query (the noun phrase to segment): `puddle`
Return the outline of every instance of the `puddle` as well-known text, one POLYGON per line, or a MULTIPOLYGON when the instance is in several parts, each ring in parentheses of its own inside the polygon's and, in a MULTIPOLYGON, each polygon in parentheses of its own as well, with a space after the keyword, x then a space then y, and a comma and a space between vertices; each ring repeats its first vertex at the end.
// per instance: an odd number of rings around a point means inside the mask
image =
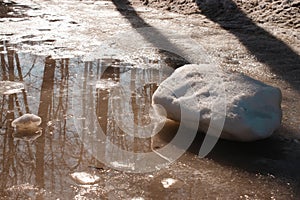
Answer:
MULTIPOLYGON (((245 197, 261 199, 275 197, 292 200, 294 192, 290 182, 270 176, 263 176, 256 172, 250 173, 241 163, 248 163, 252 166, 262 165, 268 168, 266 151, 261 154, 249 155, 250 162, 245 161, 248 151, 251 147, 232 159, 229 155, 236 155, 235 148, 238 144, 221 144, 209 159, 198 159, 191 149, 178 161, 156 172, 136 174, 127 173, 123 171, 135 171, 141 158, 135 154, 130 154, 126 152, 141 153, 154 153, 163 160, 159 152, 174 135, 178 128, 178 124, 158 117, 151 103, 152 96, 158 85, 173 72, 177 62, 186 62, 181 58, 166 52, 159 54, 156 50, 146 49, 133 53, 127 60, 114 56, 104 56, 92 61, 83 61, 80 57, 55 59, 48 56, 37 56, 33 54, 14 51, 3 43, 0 47, 3 51, 0 55, 0 88, 1 93, 0 104, 1 113, 0 118, 1 131, 0 138, 0 166, 1 184, 0 195, 5 199, 29 198, 44 199, 85 199, 159 199, 163 197, 171 199, 204 199, 208 197, 219 198, 226 196, 232 199, 245 197), (19 133, 11 126, 12 121, 26 113, 32 113, 41 117, 42 121, 37 131, 30 135, 26 132, 19 133), (238 161, 241 169, 226 164, 228 156, 230 161, 238 161)), ((288 157, 284 151, 279 154, 278 160, 269 158, 276 167, 274 171, 276 177, 281 169, 292 169, 297 172, 296 166, 285 167, 286 159, 292 163, 299 158, 295 153, 288 157)), ((294 143, 289 151, 299 152, 299 144, 294 143)), ((150 167, 154 160, 149 160, 145 167, 150 167)), ((256 144, 259 149, 265 149, 256 144)))
MULTIPOLYGON (((4 166, 1 171, 2 196, 18 196, 17 192, 9 188, 17 187, 20 181, 34 183, 34 193, 26 195, 26 189, 21 197, 28 198, 35 196, 50 196, 55 195, 60 196, 59 192, 61 189, 72 196, 73 192, 71 178, 76 184, 92 185, 100 180, 99 175, 92 175, 88 173, 69 172, 75 170, 79 170, 84 166, 88 167, 92 166, 95 170, 99 169, 99 161, 95 161, 94 155, 89 153, 89 146, 84 147, 86 134, 92 131, 96 134, 99 127, 110 141, 121 148, 135 152, 152 152, 152 132, 153 126, 146 126, 152 123, 156 124, 160 123, 160 118, 156 118, 151 103, 152 95, 156 89, 158 84, 171 74, 173 70, 158 56, 147 58, 134 57, 132 63, 111 57, 98 59, 94 61, 83 61, 79 58, 54 60, 50 57, 38 56, 28 53, 18 53, 5 43, 1 46, 3 50, 0 55, 1 63, 0 73, 1 109, 0 123, 1 123, 0 147, 3 151, 1 162, 4 166), (41 117, 41 121, 25 119, 11 122, 26 113, 32 113, 41 117), (149 132, 140 139, 133 139, 142 127, 149 132), (17 178, 11 180, 9 171, 13 169, 17 178), (120 122, 122 118, 129 119, 124 121, 123 126, 115 122, 117 118, 120 122), (59 183, 59 190, 51 187, 59 183), (153 113, 152 119, 149 113, 153 113), (124 117, 124 113, 129 115, 124 117), (51 177, 46 176, 50 173, 51 177)), ((106 154, 111 166, 121 169, 134 168, 134 162, 113 153, 113 146, 106 145, 106 154)), ((100 168, 106 171, 110 168, 100 168)))
POLYGON ((169 66, 158 58, 138 59, 134 59, 134 64, 113 59, 104 59, 93 62, 87 62, 81 67, 77 69, 73 85, 73 94, 72 98, 75 126, 85 146, 87 151, 100 160, 113 168, 126 171, 134 171, 138 169, 137 159, 142 159, 134 153, 145 152, 152 152, 154 147, 152 136, 156 135, 163 127, 166 119, 157 114, 155 110, 152 106, 152 96, 158 85, 175 70, 169 66))
MULTIPOLYGON (((217 57, 223 58, 226 67, 250 74, 263 80, 271 74, 247 52, 226 33, 221 31, 206 20, 205 25, 195 16, 188 17, 168 12, 162 12, 144 7, 130 8, 125 16, 117 10, 113 2, 89 0, 81 1, 18 1, 9 2, 9 9, 1 10, 0 53, 0 199, 225 199, 299 199, 300 161, 300 144, 298 139, 274 138, 249 144, 224 141, 219 141, 207 158, 199 159, 196 155, 202 142, 201 133, 195 140, 191 148, 174 163, 154 172, 142 173, 127 173, 123 171, 135 171, 138 167, 150 168, 159 159, 167 161, 168 157, 163 157, 161 151, 171 141, 178 129, 177 123, 159 117, 151 104, 152 95, 161 81, 165 79, 173 70, 189 61, 193 63, 210 63, 217 57), (12 125, 12 121, 26 113, 32 113, 42 118, 42 122, 37 130, 19 132, 12 125), (152 153, 157 155, 149 158, 145 165, 140 165, 143 158, 139 154, 147 155, 152 153), (216 54, 212 53, 212 57, 206 55, 207 49, 216 49, 216 54), (191 40, 191 32, 200 40, 191 40), (174 55, 169 50, 183 56, 174 55), (163 50, 157 50, 151 47, 156 47, 163 50)), ((283 106, 285 122, 291 127, 296 127, 299 134, 299 93, 286 86, 282 89, 285 100, 283 106)), ((299 83, 299 71, 295 70, 285 75, 294 83, 299 83)), ((278 78, 272 80, 272 84, 282 85, 278 78)), ((287 134, 284 128, 278 131, 282 136, 287 134)))

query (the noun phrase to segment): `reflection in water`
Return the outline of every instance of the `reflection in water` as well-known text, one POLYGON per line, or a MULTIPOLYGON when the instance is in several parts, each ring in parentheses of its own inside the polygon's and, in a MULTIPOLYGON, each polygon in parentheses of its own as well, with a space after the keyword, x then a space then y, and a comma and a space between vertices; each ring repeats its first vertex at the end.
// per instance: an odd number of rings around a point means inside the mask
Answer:
POLYGON ((1 141, 0 145, 1 153, 1 186, 0 193, 2 197, 19 198, 23 199, 34 198, 41 199, 58 195, 48 191, 54 191, 58 193, 63 190, 70 191, 69 185, 65 184, 66 180, 61 178, 65 176, 69 171, 75 169, 80 163, 83 150, 83 146, 77 136, 75 130, 71 128, 67 128, 67 122, 70 116, 68 115, 69 89, 69 59, 63 59, 57 62, 49 57, 44 58, 26 54, 18 54, 3 42, 0 51, 8 53, 0 55, 1 63, 1 81, 21 82, 25 84, 25 89, 22 89, 21 93, 5 93, 1 95, 0 104, 1 141), (30 134, 26 131, 20 131, 20 126, 15 131, 10 122, 26 113, 34 113, 42 118, 41 129, 37 127, 37 130, 30 134))
POLYGON ((34 129, 33 128, 32 132, 28 133, 28 131, 29 130, 23 131, 16 130, 13 134, 14 139, 16 140, 20 140, 31 141, 35 140, 41 136, 42 134, 42 129, 38 127, 34 129))
POLYGON ((96 169, 110 170, 103 167, 99 168, 99 162, 84 150, 84 146, 78 134, 72 119, 75 112, 88 120, 81 120, 80 127, 88 127, 88 130, 84 128, 83 133, 93 129, 96 125, 90 122, 95 122, 99 124, 110 142, 105 145, 105 158, 118 167, 134 167, 133 158, 124 158, 122 154, 115 154, 113 144, 127 151, 144 152, 152 151, 152 142, 150 137, 138 138, 132 137, 139 134, 139 128, 150 123, 151 98, 159 82, 166 78, 173 70, 161 70, 161 65, 158 61, 150 69, 134 67, 132 64, 124 63, 116 59, 103 59, 90 62, 83 62, 75 59, 71 60, 67 59, 54 60, 49 57, 40 57, 27 54, 17 53, 3 41, 0 51, 5 53, 0 54, 1 66, 1 81, 21 82, 26 87, 17 93, 2 94, 0 101, 1 111, 0 117, 1 129, 0 143, 1 155, 1 184, 0 193, 2 197, 46 199, 59 196, 63 192, 71 196, 74 192, 71 186, 76 184, 70 173, 90 165, 96 169), (41 128, 31 135, 24 132, 16 132, 11 125, 12 121, 26 113, 34 113, 42 118, 41 128), (128 113, 126 124, 131 131, 129 135, 122 130, 113 116, 115 111, 112 107, 117 104, 122 105, 118 111, 119 117, 128 113), (79 106, 70 107, 70 101, 77 102, 79 106), (123 94, 130 92, 129 96, 123 94), (96 115, 91 115, 91 111, 96 115))
POLYGON ((23 139, 29 141, 31 141, 37 139, 42 134, 42 130, 39 126, 41 123, 41 118, 33 114, 25 114, 11 122, 11 126, 15 128, 15 130, 13 136, 16 139, 23 139))
MULTIPOLYGON (((22 82, 26 88, 17 93, 1 94, 0 103, 0 194, 3 199, 111 199, 160 199, 164 197, 170 199, 204 199, 210 197, 214 199, 226 196, 231 199, 251 197, 258 199, 269 199, 276 197, 283 199, 291 199, 293 194, 289 185, 283 184, 272 177, 246 173, 231 167, 223 166, 206 159, 199 159, 195 156, 188 153, 170 167, 152 174, 131 174, 111 169, 96 159, 101 155, 110 165, 120 169, 124 168, 129 169, 134 168, 137 157, 126 157, 126 154, 118 153, 115 148, 135 152, 150 152, 157 148, 161 148, 164 141, 157 137, 148 137, 163 127, 159 122, 164 119, 157 119, 151 105, 151 98, 158 84, 173 72, 162 63, 153 62, 147 67, 125 63, 119 60, 104 58, 91 62, 82 62, 78 59, 66 59, 54 60, 49 57, 40 57, 29 54, 17 53, 11 49, 4 41, 0 47, 0 51, 5 53, 0 54, 0 81, 22 82), (32 113, 42 117, 41 134, 36 140, 16 139, 16 133, 10 122, 26 113, 32 113), (93 137, 98 143, 89 142, 90 146, 85 146, 89 135, 99 136, 100 126, 105 138, 93 137), (87 152, 91 149, 102 154, 94 156, 87 152), (103 145, 99 145, 99 139, 103 140, 103 145)), ((166 141, 171 138, 173 133, 177 131, 178 125, 173 122, 166 122, 163 130, 166 141)), ((214 153, 215 157, 229 147, 230 144, 214 153)), ((229 156, 221 154, 223 159, 229 156)))
POLYGON ((116 60, 100 59, 96 64, 91 62, 85 64, 84 69, 79 73, 84 76, 78 78, 74 88, 75 94, 73 99, 74 113, 77 121, 76 126, 83 141, 91 153, 102 161, 117 169, 126 170, 134 170, 139 155, 128 154, 127 152, 152 152, 153 148, 151 136, 156 134, 157 129, 161 129, 163 125, 164 119, 156 115, 151 105, 152 96, 158 84, 168 76, 173 70, 162 70, 162 64, 158 62, 145 67, 137 66, 133 66, 129 64, 120 62, 116 64, 116 60))
POLYGON ((24 85, 25 84, 16 82, 8 81, 0 81, 1 88, 0 89, 0 94, 13 94, 17 93, 22 92, 23 88, 24 90, 24 85))

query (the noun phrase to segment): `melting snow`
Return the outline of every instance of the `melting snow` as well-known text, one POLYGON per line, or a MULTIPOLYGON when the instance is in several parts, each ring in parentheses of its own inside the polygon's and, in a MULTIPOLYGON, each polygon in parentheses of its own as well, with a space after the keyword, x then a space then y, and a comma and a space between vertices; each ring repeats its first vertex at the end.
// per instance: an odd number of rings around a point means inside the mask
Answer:
POLYGON ((93 175, 86 172, 75 172, 71 174, 71 176, 74 180, 76 182, 79 184, 90 185, 90 184, 94 184, 100 180, 100 177, 96 176, 98 175, 93 175))
POLYGON ((168 188, 177 182, 177 180, 172 178, 166 178, 161 181, 161 182, 164 188, 168 188))

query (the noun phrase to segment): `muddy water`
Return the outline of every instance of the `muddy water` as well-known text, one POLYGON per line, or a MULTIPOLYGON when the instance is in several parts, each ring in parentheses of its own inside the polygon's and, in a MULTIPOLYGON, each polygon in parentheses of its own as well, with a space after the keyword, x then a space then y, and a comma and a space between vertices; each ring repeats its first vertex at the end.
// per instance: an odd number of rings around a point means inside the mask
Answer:
POLYGON ((16 52, 4 45, 1 54, 1 81, 24 82, 25 89, 12 94, 1 94, 0 175, 0 191, 1 199, 297 199, 299 184, 299 162, 300 144, 298 140, 286 139, 277 136, 267 140, 251 143, 240 143, 220 141, 207 158, 200 159, 196 156, 203 138, 200 132, 191 147, 177 161, 156 171, 145 173, 129 173, 137 168, 138 156, 132 157, 120 150, 139 153, 153 152, 167 145, 177 132, 178 124, 167 120, 157 135, 153 135, 153 131, 163 119, 157 119, 151 105, 151 97, 158 84, 173 71, 162 59, 144 60, 133 63, 119 59, 103 57, 93 61, 83 61, 79 58, 55 60, 51 58, 16 52), (15 131, 11 125, 12 120, 25 113, 34 113, 42 118, 42 134, 30 139, 14 136, 15 131), (100 132, 104 134, 105 139, 96 137, 100 132), (138 131, 144 127, 143 135, 138 131))

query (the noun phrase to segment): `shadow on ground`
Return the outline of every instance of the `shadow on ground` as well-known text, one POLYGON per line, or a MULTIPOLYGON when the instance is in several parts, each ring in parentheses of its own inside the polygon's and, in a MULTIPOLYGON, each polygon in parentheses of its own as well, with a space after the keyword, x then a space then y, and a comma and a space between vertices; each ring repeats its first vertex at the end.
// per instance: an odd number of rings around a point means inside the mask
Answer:
MULTIPOLYGON (((234 2, 229 0, 229 7, 220 9, 217 5, 208 1, 198 1, 198 5, 204 15, 212 21, 218 23, 221 27, 237 37, 242 44, 248 49, 250 53, 256 57, 258 61, 268 66, 274 73, 287 82, 295 89, 300 90, 299 77, 295 80, 289 74, 300 70, 300 56, 290 47, 282 41, 274 36, 270 33, 256 24, 250 19, 238 8, 234 2)), ((300 187, 300 144, 298 140, 288 139, 276 135, 268 139, 254 142, 245 143, 223 140, 219 140, 211 153, 207 157, 221 164, 236 167, 252 173, 269 174, 282 179, 291 181, 296 185, 294 188, 298 197, 300 192, 296 190, 300 187)), ((141 27, 151 26, 146 23, 130 5, 128 1, 122 1, 112 0, 122 15, 131 23, 132 27, 137 29, 141 27)), ((198 155, 199 150, 203 141, 204 135, 199 133, 195 139, 189 150, 192 153, 198 155)), ((175 48, 164 35, 157 30, 154 34, 158 36, 160 40, 166 42, 166 44, 175 48)), ((153 44, 154 46, 159 47, 155 38, 149 38, 145 37, 147 41, 153 44)), ((169 135, 162 136, 168 143, 172 137, 169 133, 169 135)), ((281 129, 280 131, 286 132, 287 130, 281 129)))
MULTIPOLYGON (((287 139, 279 135, 279 132, 288 132, 289 130, 282 128, 271 137, 267 139, 251 142, 238 142, 220 139, 218 141, 211 152, 205 157, 213 160, 224 166, 228 166, 241 169, 250 173, 268 175, 272 175, 285 181, 293 182, 299 186, 300 182, 300 141, 296 139, 287 139)), ((184 148, 180 142, 171 141, 178 132, 179 124, 174 122, 165 123, 165 126, 159 134, 159 138, 167 144, 171 142, 179 148, 184 148)), ((198 132, 188 150, 191 154, 198 155, 206 133, 198 132)), ((186 130, 186 134, 192 134, 192 130, 186 130)))
MULTIPOLYGON (((145 21, 130 4, 131 3, 127 0, 122 1, 116 0, 112 0, 117 9, 128 21, 131 25, 144 39, 155 47, 160 50, 160 54, 168 57, 168 54, 172 53, 175 54, 180 55, 184 55, 183 50, 177 47, 177 46, 170 42, 170 40, 159 30, 155 28, 146 22, 145 21)), ((186 60, 182 62, 180 62, 177 64, 173 63, 172 66, 173 68, 177 68, 189 63, 189 62, 190 61, 186 60)), ((131 41, 134 42, 134 40, 131 41)))
MULTIPOLYGON (((197 4, 202 14, 212 21, 218 23, 221 27, 237 37, 242 44, 248 49, 251 54, 255 56, 258 61, 268 66, 274 74, 288 83, 295 89, 300 90, 300 77, 294 74, 300 74, 300 56, 288 45, 264 29, 259 26, 254 22, 240 9, 238 7, 235 2, 231 0, 225 1, 216 0, 212 1, 202 0, 196 0, 197 4)), ((130 4, 128 0, 123 1, 113 0, 112 1, 121 14, 128 20, 132 27, 136 29, 145 39, 156 47, 166 46, 175 50, 172 52, 181 52, 180 49, 172 44, 159 30, 155 29, 153 33, 151 33, 151 37, 140 29, 138 28, 147 27, 152 27, 140 17, 138 13, 130 4)))
MULTIPOLYGON (((267 139, 253 142, 237 142, 220 139, 214 148, 207 157, 216 161, 224 165, 237 167, 252 173, 269 174, 285 179, 291 180, 298 183, 300 176, 300 142, 297 140, 284 138, 280 136, 275 135, 267 139)), ((192 154, 198 154, 200 148, 203 141, 203 134, 199 132, 189 150, 192 154)))
MULTIPOLYGON (((291 183, 297 197, 300 195, 299 187, 300 185, 300 144, 299 140, 287 139, 277 135, 275 135, 267 139, 253 142, 237 142, 220 139, 214 148, 207 157, 223 165, 229 166, 241 169, 254 174, 270 175, 280 179, 291 183)), ((192 153, 197 155, 202 143, 204 134, 198 134, 195 139, 189 150, 192 153)))
POLYGON ((202 14, 212 21, 218 23, 223 28, 238 38, 241 43, 247 48, 250 53, 256 57, 258 61, 268 66, 271 70, 271 71, 290 84, 294 89, 300 90, 300 85, 299 83, 300 77, 291 77, 291 74, 295 73, 299 73, 300 67, 300 56, 289 46, 287 44, 256 24, 242 11, 238 7, 232 0, 228 0, 225 4, 220 1, 212 1, 198 0, 197 3, 202 14))

